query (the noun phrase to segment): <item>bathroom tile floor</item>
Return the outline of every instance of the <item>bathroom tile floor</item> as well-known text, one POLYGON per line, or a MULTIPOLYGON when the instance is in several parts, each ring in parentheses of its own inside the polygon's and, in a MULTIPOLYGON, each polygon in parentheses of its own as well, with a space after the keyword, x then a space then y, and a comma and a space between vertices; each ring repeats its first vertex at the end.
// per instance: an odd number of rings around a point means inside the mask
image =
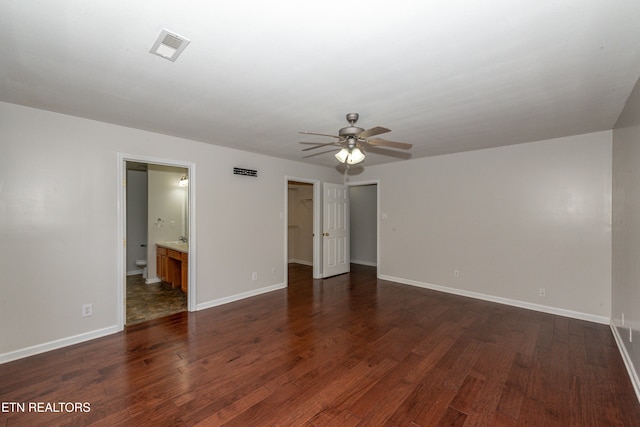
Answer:
POLYGON ((141 275, 133 275, 127 277, 127 289, 126 324, 130 325, 180 312, 187 310, 187 295, 179 289, 172 289, 169 284, 163 283, 146 284, 141 275))

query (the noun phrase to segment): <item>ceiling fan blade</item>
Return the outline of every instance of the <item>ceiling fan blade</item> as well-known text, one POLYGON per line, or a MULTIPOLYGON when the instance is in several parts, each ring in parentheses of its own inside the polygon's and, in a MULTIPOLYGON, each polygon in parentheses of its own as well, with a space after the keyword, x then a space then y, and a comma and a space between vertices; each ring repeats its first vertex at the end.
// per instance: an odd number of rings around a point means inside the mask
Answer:
POLYGON ((335 142, 329 142, 331 143, 327 143, 313 146, 313 147, 306 148, 301 151, 308 151, 319 148, 331 145, 340 145, 335 142))
POLYGON ((377 135, 389 132, 392 130, 383 127, 377 126, 366 130, 362 132, 357 136, 360 138, 366 138, 377 135))
POLYGON ((310 135, 321 136, 325 136, 329 137, 336 138, 340 139, 340 137, 335 135, 324 134, 320 133, 304 132, 297 132, 300 134, 310 135))
POLYGON ((367 153, 378 154, 393 157, 398 159, 407 160, 412 157, 412 153, 408 152, 390 150, 380 147, 371 146, 367 149, 367 153))
POLYGON ((335 153, 336 151, 334 148, 333 150, 329 150, 320 152, 307 155, 302 157, 303 158, 308 158, 325 154, 330 153, 335 153))
POLYGON ((401 149, 405 149, 406 150, 412 148, 412 144, 401 142, 390 141, 382 139, 371 139, 366 142, 373 146, 385 147, 401 149))

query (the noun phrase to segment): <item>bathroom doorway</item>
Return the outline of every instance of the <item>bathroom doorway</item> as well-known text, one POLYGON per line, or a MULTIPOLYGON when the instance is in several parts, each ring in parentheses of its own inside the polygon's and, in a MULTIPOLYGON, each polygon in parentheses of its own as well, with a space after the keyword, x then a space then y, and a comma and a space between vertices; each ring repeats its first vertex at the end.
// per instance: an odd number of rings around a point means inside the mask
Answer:
POLYGON ((193 276, 195 269, 194 218, 193 211, 195 204, 193 198, 194 193, 195 169, 193 165, 159 159, 146 158, 137 156, 119 155, 119 173, 123 186, 119 187, 120 213, 119 229, 123 236, 123 253, 119 256, 122 281, 118 288, 118 296, 123 302, 120 314, 121 327, 187 310, 193 311, 195 306, 195 293, 193 276))

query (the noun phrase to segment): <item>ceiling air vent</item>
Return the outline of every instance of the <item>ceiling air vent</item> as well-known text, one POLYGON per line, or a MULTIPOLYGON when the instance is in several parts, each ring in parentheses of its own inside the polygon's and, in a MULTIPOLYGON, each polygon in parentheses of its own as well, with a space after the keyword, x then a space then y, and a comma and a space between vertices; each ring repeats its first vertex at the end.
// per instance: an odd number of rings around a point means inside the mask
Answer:
POLYGON ((150 51, 152 53, 160 56, 171 61, 175 61, 189 43, 191 41, 163 28, 150 51))

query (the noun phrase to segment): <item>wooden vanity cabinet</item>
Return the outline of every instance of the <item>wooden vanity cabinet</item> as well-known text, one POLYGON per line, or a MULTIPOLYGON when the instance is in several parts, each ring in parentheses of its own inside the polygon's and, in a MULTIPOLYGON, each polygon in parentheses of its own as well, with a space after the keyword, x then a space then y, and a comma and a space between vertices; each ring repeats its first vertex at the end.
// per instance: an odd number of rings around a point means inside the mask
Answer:
POLYGON ((156 246, 156 265, 157 275, 160 280, 165 282, 169 282, 168 271, 168 259, 167 255, 168 249, 162 247, 156 246))
POLYGON ((187 293, 188 287, 188 253, 181 253, 181 288, 183 292, 187 293))
POLYGON ((161 281, 171 284, 172 288, 181 288, 182 291, 186 293, 188 289, 188 253, 183 252, 159 246, 156 247, 157 269, 157 274, 161 281))
POLYGON ((178 287, 184 290, 183 282, 185 286, 186 284, 186 275, 187 267, 186 263, 182 259, 185 254, 179 251, 168 249, 167 253, 168 263, 168 278, 167 282, 171 284, 174 289, 178 287), (183 277, 185 277, 185 280, 183 281, 183 277))

